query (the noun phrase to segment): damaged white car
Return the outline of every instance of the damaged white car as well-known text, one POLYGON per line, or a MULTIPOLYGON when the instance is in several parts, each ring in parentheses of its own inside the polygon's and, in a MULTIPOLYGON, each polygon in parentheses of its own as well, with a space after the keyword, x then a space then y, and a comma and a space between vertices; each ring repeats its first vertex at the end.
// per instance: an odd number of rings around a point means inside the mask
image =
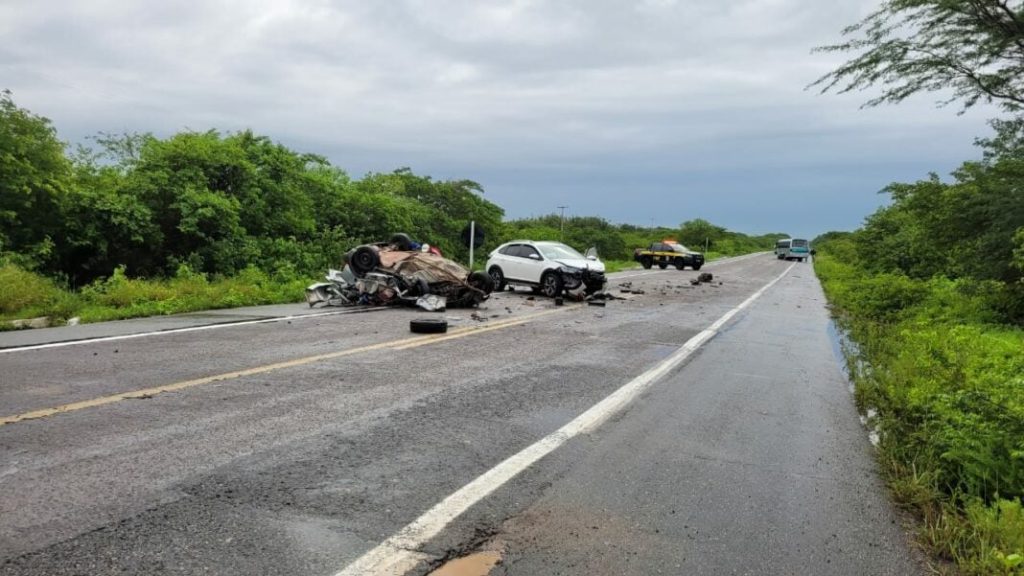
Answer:
POLYGON ((503 244, 490 253, 485 269, 492 279, 496 290, 504 290, 508 285, 528 287, 549 297, 556 297, 565 294, 577 299, 592 295, 604 289, 606 283, 605 266, 597 257, 595 248, 590 248, 585 256, 562 242, 520 240, 503 244))

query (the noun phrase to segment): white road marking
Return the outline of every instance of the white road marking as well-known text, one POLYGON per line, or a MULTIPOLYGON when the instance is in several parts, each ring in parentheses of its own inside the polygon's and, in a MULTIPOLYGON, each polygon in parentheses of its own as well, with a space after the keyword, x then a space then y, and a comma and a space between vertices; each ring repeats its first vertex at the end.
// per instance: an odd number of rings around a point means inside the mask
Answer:
POLYGON ((457 517, 520 473, 576 436, 596 430, 603 423, 623 409, 656 382, 676 368, 704 344, 713 338, 726 323, 784 277, 796 264, 791 264, 777 277, 688 341, 669 357, 624 385, 561 428, 505 460, 446 498, 411 523, 340 571, 334 576, 402 576, 430 557, 418 550, 457 517))
POLYGON ((125 340, 145 337, 166 335, 250 325, 345 314, 378 310, 378 307, 369 309, 347 310, 293 315, 253 320, 230 321, 207 325, 162 330, 103 337, 88 338, 41 344, 0 348, 0 354, 80 345, 125 340))

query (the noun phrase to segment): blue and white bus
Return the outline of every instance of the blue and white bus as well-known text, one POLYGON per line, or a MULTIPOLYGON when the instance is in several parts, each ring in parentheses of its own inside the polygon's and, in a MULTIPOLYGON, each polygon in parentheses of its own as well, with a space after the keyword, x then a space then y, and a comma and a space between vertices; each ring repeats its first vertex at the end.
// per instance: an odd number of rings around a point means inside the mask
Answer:
POLYGON ((775 253, 778 259, 805 261, 812 253, 809 242, 805 239, 800 239, 795 238, 791 239, 782 239, 777 241, 775 253))

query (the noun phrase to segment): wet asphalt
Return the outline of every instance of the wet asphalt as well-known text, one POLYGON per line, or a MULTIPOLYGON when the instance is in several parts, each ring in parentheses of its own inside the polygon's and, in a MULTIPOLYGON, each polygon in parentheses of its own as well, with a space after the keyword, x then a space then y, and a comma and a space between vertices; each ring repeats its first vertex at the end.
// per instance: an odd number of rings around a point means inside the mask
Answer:
MULTIPOLYGON (((672 352, 789 267, 768 254, 708 264, 715 281, 692 287, 693 270, 637 270, 613 275, 608 291, 623 297, 602 307, 555 303, 520 291, 497 294, 478 310, 448 310, 452 338, 412 338, 407 321, 430 314, 404 309, 310 315, 305 304, 26 332, 0 333, 0 418, 70 404, 70 411, 0 426, 0 574, 333 574, 503 459, 552 432, 672 352), (11 346, 216 324, 214 328, 23 351, 11 346), (183 383, 179 390, 120 400, 123 393, 183 383), (645 294, 623 294, 624 284, 645 294)), ((497 574, 920 574, 916 558, 876 476, 872 453, 830 341, 824 299, 809 264, 798 265, 687 362, 594 433, 570 442, 480 502, 421 548, 430 559, 419 567, 422 574, 445 558, 495 546, 504 552, 497 574)))

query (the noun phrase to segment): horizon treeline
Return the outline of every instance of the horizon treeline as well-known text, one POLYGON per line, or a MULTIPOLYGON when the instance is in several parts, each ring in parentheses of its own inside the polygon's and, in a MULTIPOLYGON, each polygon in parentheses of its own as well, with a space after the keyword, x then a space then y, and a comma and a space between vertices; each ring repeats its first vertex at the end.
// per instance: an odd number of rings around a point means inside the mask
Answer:
POLYGON ((357 181, 319 155, 297 152, 249 130, 232 133, 186 131, 162 139, 150 134, 100 134, 92 139, 95 145, 67 150, 49 119, 18 107, 7 90, 0 95, 0 257, 3 261, 56 279, 73 288, 112 276, 116 269, 131 277, 158 278, 174 276, 180 270, 227 278, 251 267, 286 278, 318 275, 327 268, 340 266, 343 253, 361 243, 385 241, 398 231, 441 248, 448 257, 464 262, 468 251, 459 241, 461 229, 472 219, 487 232, 486 251, 511 238, 560 239, 581 249, 596 245, 604 259, 629 260, 633 248, 668 235, 724 254, 770 248, 779 234, 751 237, 693 218, 676 229, 615 225, 600 217, 552 215, 504 222, 504 209, 483 197, 483 186, 470 180, 437 181, 402 167, 390 173, 370 173, 357 181))

